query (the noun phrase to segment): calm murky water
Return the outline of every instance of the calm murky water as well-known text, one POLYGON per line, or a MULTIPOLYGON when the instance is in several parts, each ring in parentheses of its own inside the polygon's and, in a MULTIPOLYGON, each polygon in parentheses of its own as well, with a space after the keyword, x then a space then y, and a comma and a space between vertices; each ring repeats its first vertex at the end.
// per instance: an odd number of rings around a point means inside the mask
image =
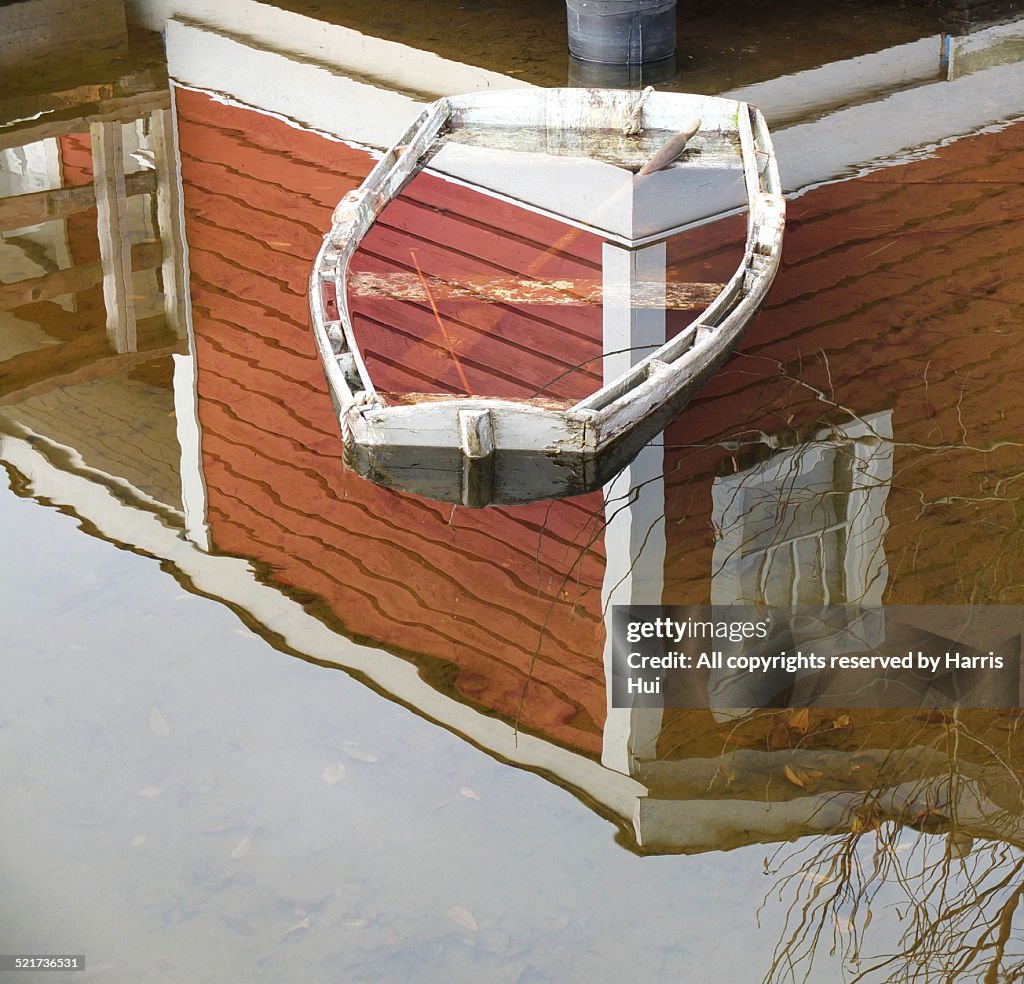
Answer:
MULTIPOLYGON (((751 5, 736 35, 707 4, 694 10, 664 88, 735 94, 764 108, 790 202, 782 268, 760 314, 735 353, 674 422, 609 483, 551 500, 541 468, 501 478, 533 501, 474 510, 437 460, 404 461, 384 488, 350 471, 308 322, 308 274, 333 210, 430 98, 467 89, 586 81, 594 69, 567 63, 559 4, 418 3, 394 15, 354 0, 324 10, 194 4, 176 20, 147 5, 129 33, 114 3, 95 13, 55 64, 29 42, 8 45, 0 110, 0 503, 3 657, 0 951, 85 954, 87 970, 66 980, 464 982, 1017 980, 1021 974, 1022 744, 1016 710, 893 711, 817 706, 731 717, 704 709, 611 708, 605 678, 611 605, 1022 605, 1023 363, 1020 358, 1024 133, 1021 24, 967 26, 928 7, 790 5, 781 22, 751 5)), ((705 135, 650 197, 616 198, 622 167, 581 168, 544 132, 481 163, 479 134, 466 133, 384 211, 352 261, 351 316, 377 387, 391 398, 467 392, 571 405, 636 358, 627 350, 681 332, 737 267, 745 230, 728 166, 694 186, 695 158, 727 155, 724 141, 705 135), (633 272, 645 301, 611 304, 633 272)))

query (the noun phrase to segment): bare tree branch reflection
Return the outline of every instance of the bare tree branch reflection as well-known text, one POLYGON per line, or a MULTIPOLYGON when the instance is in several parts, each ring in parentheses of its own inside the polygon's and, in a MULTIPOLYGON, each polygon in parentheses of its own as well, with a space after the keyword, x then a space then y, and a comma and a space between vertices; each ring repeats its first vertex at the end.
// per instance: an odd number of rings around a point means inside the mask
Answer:
POLYGON ((839 790, 820 800, 823 812, 840 807, 833 832, 782 847, 765 861, 765 873, 776 879, 758 914, 779 903, 786 905, 783 926, 764 984, 805 981, 819 961, 841 962, 844 979, 853 982, 1009 982, 1024 979, 1024 935, 1016 917, 1024 896, 1024 781, 1020 770, 1019 711, 953 711, 931 720, 938 712, 914 717, 895 747, 882 754, 870 749, 870 737, 851 761, 876 767, 874 784, 857 795, 839 790), (1003 742, 993 736, 1001 730, 1007 732, 1003 742))

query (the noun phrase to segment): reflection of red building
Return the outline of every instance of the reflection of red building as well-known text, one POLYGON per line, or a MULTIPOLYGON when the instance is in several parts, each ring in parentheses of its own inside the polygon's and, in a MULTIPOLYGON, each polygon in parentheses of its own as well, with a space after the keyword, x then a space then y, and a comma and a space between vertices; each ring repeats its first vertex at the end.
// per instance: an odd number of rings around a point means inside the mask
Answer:
MULTIPOLYGON (((209 521, 216 550, 250 557, 315 614, 352 636, 412 659, 422 674, 475 706, 592 756, 600 751, 605 713, 602 606, 604 501, 600 494, 546 504, 474 512, 391 492, 344 474, 336 425, 309 332, 305 293, 307 272, 334 203, 368 171, 372 158, 362 151, 193 91, 178 90, 177 99, 209 521)), ((791 204, 784 266, 765 310, 736 355, 666 433, 666 602, 706 602, 713 595, 721 492, 735 476, 755 475, 766 500, 782 503, 807 462, 801 441, 829 442, 836 427, 862 450, 813 463, 829 482, 811 508, 826 518, 800 535, 819 539, 821 561, 848 567, 832 590, 853 592, 850 531, 865 511, 849 505, 859 493, 879 514, 861 530, 860 576, 899 603, 967 601, 979 575, 988 601, 1018 601, 1016 559, 982 556, 992 543, 972 534, 976 521, 1009 528, 1004 543, 1012 547, 1015 506, 1006 492, 1020 468, 1019 423, 1005 400, 997 420, 987 413, 986 389, 1020 385, 1011 322, 1021 192, 1008 163, 1024 138, 1022 125, 946 146, 937 156, 814 190, 791 204), (888 448, 888 475, 863 469, 879 442, 888 448), (891 418, 895 442, 865 424, 891 418)), ((600 311, 586 307, 484 310, 450 299, 439 310, 445 333, 428 305, 363 296, 353 299, 353 314, 381 389, 441 392, 464 388, 517 396, 600 351, 600 311), (380 332, 386 324, 409 326, 406 335, 380 332), (417 340, 417 362, 405 357, 417 340)), ((450 275, 453 254, 471 275, 597 276, 600 243, 533 214, 513 229, 506 206, 435 178, 421 177, 369 237, 355 270, 450 275)), ((676 280, 720 279, 737 228, 733 219, 704 231, 701 245, 669 253, 676 280)), ((557 396, 574 397, 597 381, 595 368, 566 378, 557 396)))
POLYGON ((668 433, 666 442, 677 445, 666 468, 670 538, 665 597, 697 603, 708 598, 715 533, 706 516, 713 478, 744 466, 743 454, 716 449, 694 452, 681 445, 718 442, 743 432, 776 435, 856 414, 891 411, 895 436, 884 551, 888 559, 887 603, 1021 603, 1021 581, 1014 483, 1021 466, 1019 402, 1005 395, 1022 391, 1024 368, 1016 342, 1021 258, 1020 216, 1024 199, 1017 173, 1024 129, 1019 123, 1000 131, 958 141, 921 160, 815 190, 791 202, 783 267, 765 307, 738 355, 709 385, 668 433))
MULTIPOLYGON (((309 600, 312 609, 351 636, 415 658, 422 672, 452 685, 464 698, 514 719, 519 714, 525 681, 530 678, 530 699, 521 707, 524 725, 591 752, 598 751, 605 700, 600 652, 604 629, 600 614, 601 496, 516 509, 469 511, 400 495, 346 475, 340 461, 340 438, 311 338, 305 289, 309 266, 336 200, 370 169, 370 155, 241 108, 227 106, 195 92, 179 91, 177 100, 192 296, 208 516, 215 548, 256 558, 279 584, 309 600)), ((484 218, 463 214, 446 221, 477 236, 465 252, 481 255, 484 218)), ((384 225, 370 244, 384 250, 397 228, 384 225)), ((420 260, 430 273, 434 247, 424 240, 420 260)), ((373 305, 362 306, 358 317, 371 318, 373 305)))

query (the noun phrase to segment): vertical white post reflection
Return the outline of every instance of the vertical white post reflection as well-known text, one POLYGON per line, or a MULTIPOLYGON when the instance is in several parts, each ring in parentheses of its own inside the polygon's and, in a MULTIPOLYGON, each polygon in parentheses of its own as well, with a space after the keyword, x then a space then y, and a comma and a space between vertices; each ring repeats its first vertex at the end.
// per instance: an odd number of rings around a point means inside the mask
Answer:
POLYGON ((188 338, 189 355, 174 355, 174 373, 173 382, 177 437, 180 450, 180 468, 185 531, 189 540, 206 552, 210 549, 209 527, 207 521, 207 490, 202 462, 202 433, 198 408, 198 373, 190 297, 188 247, 185 231, 184 204, 176 110, 175 87, 170 84, 171 109, 154 115, 155 156, 158 170, 158 211, 163 252, 163 279, 168 323, 174 325, 179 338, 188 338))
MULTIPOLYGON (((46 225, 42 228, 52 228, 54 258, 58 269, 69 269, 73 264, 73 257, 68 232, 68 223, 66 217, 51 225, 46 225)), ((59 139, 55 137, 42 141, 46 158, 48 187, 54 189, 62 188, 63 183, 63 166, 61 148, 59 139)), ((78 296, 73 294, 68 297, 56 300, 67 310, 74 311, 78 309, 78 296)))
POLYGON ((666 337, 666 322, 664 305, 667 252, 664 241, 634 250, 605 242, 602 253, 602 283, 604 294, 603 317, 603 333, 604 349, 603 374, 605 383, 617 378, 663 343, 666 337), (633 299, 635 284, 647 284, 644 306, 634 308, 633 299))
POLYGON ((180 171, 172 109, 153 111, 151 118, 151 125, 157 181, 157 220, 162 249, 161 279, 163 288, 164 309, 168 325, 180 339, 188 336, 183 243, 183 217, 180 184, 180 171))
MULTIPOLYGON (((649 753, 662 727, 662 712, 658 707, 612 708, 612 605, 661 605, 664 578, 665 542, 664 448, 660 435, 604 488, 606 569, 601 595, 606 627, 604 659, 607 700, 607 713, 603 737, 602 764, 628 776, 634 755, 649 753)), ((605 382, 615 379, 660 346, 666 339, 665 295, 666 247, 663 242, 632 251, 606 242, 603 248, 604 319, 603 324, 604 357, 603 368, 605 382), (654 303, 647 299, 641 308, 632 304, 635 284, 646 283, 645 294, 653 293, 654 303)))
POLYGON ((121 122, 94 122, 90 126, 95 193, 98 217, 97 227, 103 276, 103 285, 108 337, 116 353, 137 352, 137 336, 132 287, 131 241, 129 230, 121 122))
POLYGON ((207 491, 202 467, 201 448, 201 429, 198 416, 197 369, 194 355, 174 354, 173 386, 177 437, 180 450, 180 470, 185 530, 188 539, 205 551, 210 549, 209 532, 207 521, 207 491))

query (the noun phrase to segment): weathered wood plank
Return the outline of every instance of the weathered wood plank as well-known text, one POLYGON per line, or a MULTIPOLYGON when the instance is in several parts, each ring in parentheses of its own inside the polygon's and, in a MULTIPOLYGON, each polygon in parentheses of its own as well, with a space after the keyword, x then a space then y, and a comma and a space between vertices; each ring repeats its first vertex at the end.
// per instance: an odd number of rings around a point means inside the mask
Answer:
MULTIPOLYGON (((541 249, 525 251, 521 265, 488 262, 472 249, 474 241, 444 239, 447 248, 438 247, 433 240, 413 236, 383 224, 374 227, 349 266, 349 277, 359 273, 382 274, 401 273, 438 278, 446 282, 470 283, 477 279, 518 277, 534 281, 573 279, 590 280, 599 277, 599 271, 568 261, 545 260, 541 249)), ((480 328, 502 332, 502 323, 515 314, 522 320, 537 322, 532 328, 516 328, 516 335, 524 341, 531 335, 537 334, 544 351, 550 351, 549 341, 554 328, 565 342, 571 337, 586 343, 600 338, 600 312, 597 306, 562 305, 555 315, 558 327, 551 325, 545 312, 521 310, 517 312, 509 305, 493 308, 487 317, 477 319, 480 328)), ((349 296, 363 312, 372 314, 377 302, 367 298, 349 296)), ((445 317, 447 305, 442 305, 441 314, 445 317)), ((472 298, 459 302, 465 307, 472 298)))
MULTIPOLYGON (((146 364, 154 359, 184 353, 185 343, 180 341, 175 344, 141 350, 134 353, 117 354, 101 357, 78 368, 74 368, 17 388, 7 388, 0 382, 0 407, 20 403, 25 400, 43 396, 55 390, 125 375, 137 366, 146 364)), ((6 380, 5 364, 0 362, 0 381, 6 380)), ((73 365, 78 356, 74 356, 69 364, 73 365)), ((44 351, 49 354, 53 349, 49 348, 44 351)), ((42 363, 50 361, 44 357, 42 363)))
MULTIPOLYGON (((548 156, 575 157, 598 160, 634 172, 640 172, 643 166, 678 134, 675 130, 648 129, 640 135, 628 136, 619 131, 593 131, 588 133, 558 134, 546 128, 514 127, 468 127, 455 130, 446 138, 449 142, 507 152, 511 154, 534 153, 548 156)), ((739 144, 735 133, 697 132, 694 127, 676 153, 663 167, 676 161, 676 166, 707 168, 736 168, 740 164, 739 144)))
MULTIPOLYGON (((76 294, 103 281, 103 268, 101 262, 72 267, 36 277, 0 286, 0 310, 12 310, 24 305, 47 300, 66 294, 76 294)), ((133 269, 141 270, 150 269, 161 264, 161 243, 153 241, 132 246, 131 259, 133 269)))
MULTIPOLYGON (((115 354, 107 337, 93 331, 77 339, 23 353, 0 363, 0 403, 14 402, 11 398, 51 379, 63 377, 94 365, 115 354)), ((140 350, 165 347, 167 339, 164 318, 149 319, 140 326, 138 341, 140 350)))
POLYGON ((136 322, 131 288, 132 276, 131 250, 123 158, 124 154, 122 129, 120 123, 98 122, 90 126, 97 207, 97 228, 103 272, 104 296, 107 315, 107 331, 117 352, 134 351, 136 346, 136 322))
MULTIPOLYGON (((94 122, 130 122, 145 116, 154 110, 169 107, 169 91, 164 89, 159 91, 146 92, 100 99, 84 105, 71 105, 62 111, 56 110, 51 114, 35 120, 41 106, 34 103, 28 103, 23 111, 34 119, 5 126, 0 132, 0 150, 6 150, 33 142, 88 130, 94 122)), ((0 121, 19 117, 19 111, 0 103, 0 121)), ((113 90, 112 86, 86 87, 101 92, 113 90)))
MULTIPOLYGON (((0 199, 0 231, 7 231, 61 219, 87 210, 96 204, 95 188, 91 183, 75 187, 55 189, 4 198, 0 199)), ((157 175, 152 171, 142 171, 125 176, 125 193, 130 196, 155 192, 157 185, 157 175)))

